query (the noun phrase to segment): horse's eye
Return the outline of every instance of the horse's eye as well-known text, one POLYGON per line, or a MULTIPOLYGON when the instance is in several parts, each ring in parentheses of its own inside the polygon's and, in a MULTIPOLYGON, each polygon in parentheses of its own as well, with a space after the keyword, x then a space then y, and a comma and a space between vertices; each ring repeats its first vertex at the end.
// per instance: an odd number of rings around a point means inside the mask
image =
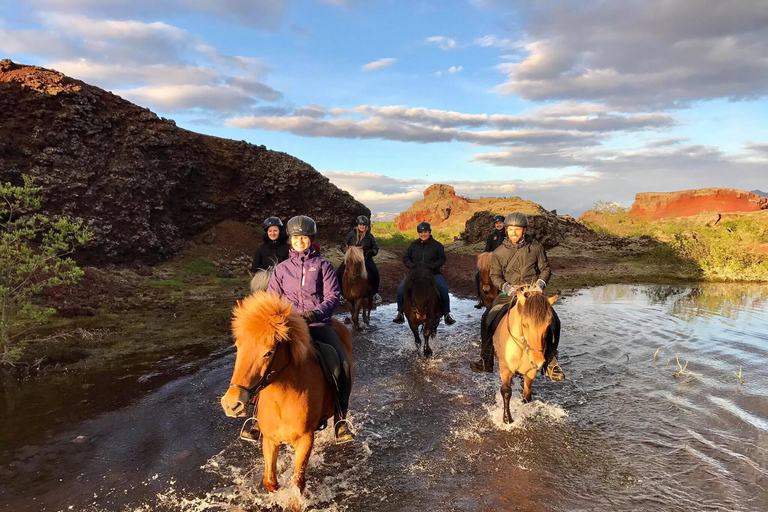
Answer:
POLYGON ((264 358, 270 357, 273 353, 273 351, 268 351, 264 356, 264 358))

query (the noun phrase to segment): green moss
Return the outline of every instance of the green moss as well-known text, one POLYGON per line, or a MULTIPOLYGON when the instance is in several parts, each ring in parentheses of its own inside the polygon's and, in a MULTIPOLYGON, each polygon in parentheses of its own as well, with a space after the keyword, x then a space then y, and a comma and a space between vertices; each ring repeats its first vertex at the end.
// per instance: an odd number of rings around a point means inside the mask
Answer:
POLYGON ((195 275, 212 275, 216 273, 216 265, 210 260, 207 258, 201 257, 196 259, 192 262, 186 265, 185 270, 195 275))
POLYGON ((150 280, 146 283, 151 287, 164 288, 175 288, 179 289, 184 287, 185 283, 178 280, 169 279, 167 280, 150 280))

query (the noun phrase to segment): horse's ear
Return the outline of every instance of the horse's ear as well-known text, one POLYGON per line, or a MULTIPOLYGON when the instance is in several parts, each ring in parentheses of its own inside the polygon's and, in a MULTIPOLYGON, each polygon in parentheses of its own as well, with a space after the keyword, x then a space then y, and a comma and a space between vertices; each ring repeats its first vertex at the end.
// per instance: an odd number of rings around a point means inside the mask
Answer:
POLYGON ((243 307, 241 301, 239 300, 236 301, 237 303, 238 308, 242 308, 243 307))
POLYGON ((517 288, 517 301, 520 306, 523 306, 527 298, 527 295, 523 292, 521 288, 517 288))
POLYGON ((558 298, 557 294, 556 296, 554 296, 547 298, 547 302, 548 301, 550 305, 553 305, 556 301, 558 298))
POLYGON ((293 303, 289 303, 289 304, 285 311, 285 317, 287 318, 290 314, 292 310, 293 306, 293 303))

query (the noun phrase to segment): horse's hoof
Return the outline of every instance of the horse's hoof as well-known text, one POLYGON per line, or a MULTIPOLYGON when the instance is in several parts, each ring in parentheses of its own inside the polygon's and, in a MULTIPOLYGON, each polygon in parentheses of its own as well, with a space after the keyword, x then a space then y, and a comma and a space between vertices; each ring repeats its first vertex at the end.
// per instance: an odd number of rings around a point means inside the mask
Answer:
POLYGON ((269 491, 267 492, 276 492, 279 488, 279 486, 277 482, 270 482, 264 481, 263 483, 264 487, 269 491))
POLYGON ((510 424, 513 423, 511 416, 509 416, 505 415, 503 418, 503 422, 506 424, 510 424))
POLYGON ((424 356, 427 358, 431 357, 433 354, 433 352, 431 348, 425 348, 424 351, 424 356))
POLYGON ((524 396, 522 398, 523 403, 527 404, 531 402, 533 397, 529 396, 527 398, 524 396))

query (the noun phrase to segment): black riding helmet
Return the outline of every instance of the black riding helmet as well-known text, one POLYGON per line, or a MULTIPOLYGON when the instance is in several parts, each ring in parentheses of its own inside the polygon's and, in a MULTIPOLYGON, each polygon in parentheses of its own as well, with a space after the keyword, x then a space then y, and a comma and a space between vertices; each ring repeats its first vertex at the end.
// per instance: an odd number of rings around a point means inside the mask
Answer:
POLYGON ((504 225, 505 229, 510 226, 520 227, 527 228, 529 223, 526 215, 520 212, 514 212, 509 214, 508 214, 504 220, 504 225))
POLYGON ((278 217, 272 216, 264 220, 263 224, 262 225, 265 231, 270 227, 275 226, 279 228, 283 228, 283 223, 278 217))
POLYGON ((370 221, 367 216, 361 215, 356 218, 356 224, 360 225, 361 224, 370 227, 370 221))
POLYGON ((504 216, 500 214, 497 214, 493 216, 493 222, 494 224, 498 222, 504 222, 505 218, 504 216))
POLYGON ((287 223, 286 231, 289 236, 307 236, 311 238, 315 236, 317 232, 316 223, 311 217, 300 215, 291 218, 287 223))
POLYGON ((417 232, 421 233, 422 232, 426 231, 431 233, 432 229, 431 230, 431 225, 427 222, 422 222, 417 225, 417 232))

